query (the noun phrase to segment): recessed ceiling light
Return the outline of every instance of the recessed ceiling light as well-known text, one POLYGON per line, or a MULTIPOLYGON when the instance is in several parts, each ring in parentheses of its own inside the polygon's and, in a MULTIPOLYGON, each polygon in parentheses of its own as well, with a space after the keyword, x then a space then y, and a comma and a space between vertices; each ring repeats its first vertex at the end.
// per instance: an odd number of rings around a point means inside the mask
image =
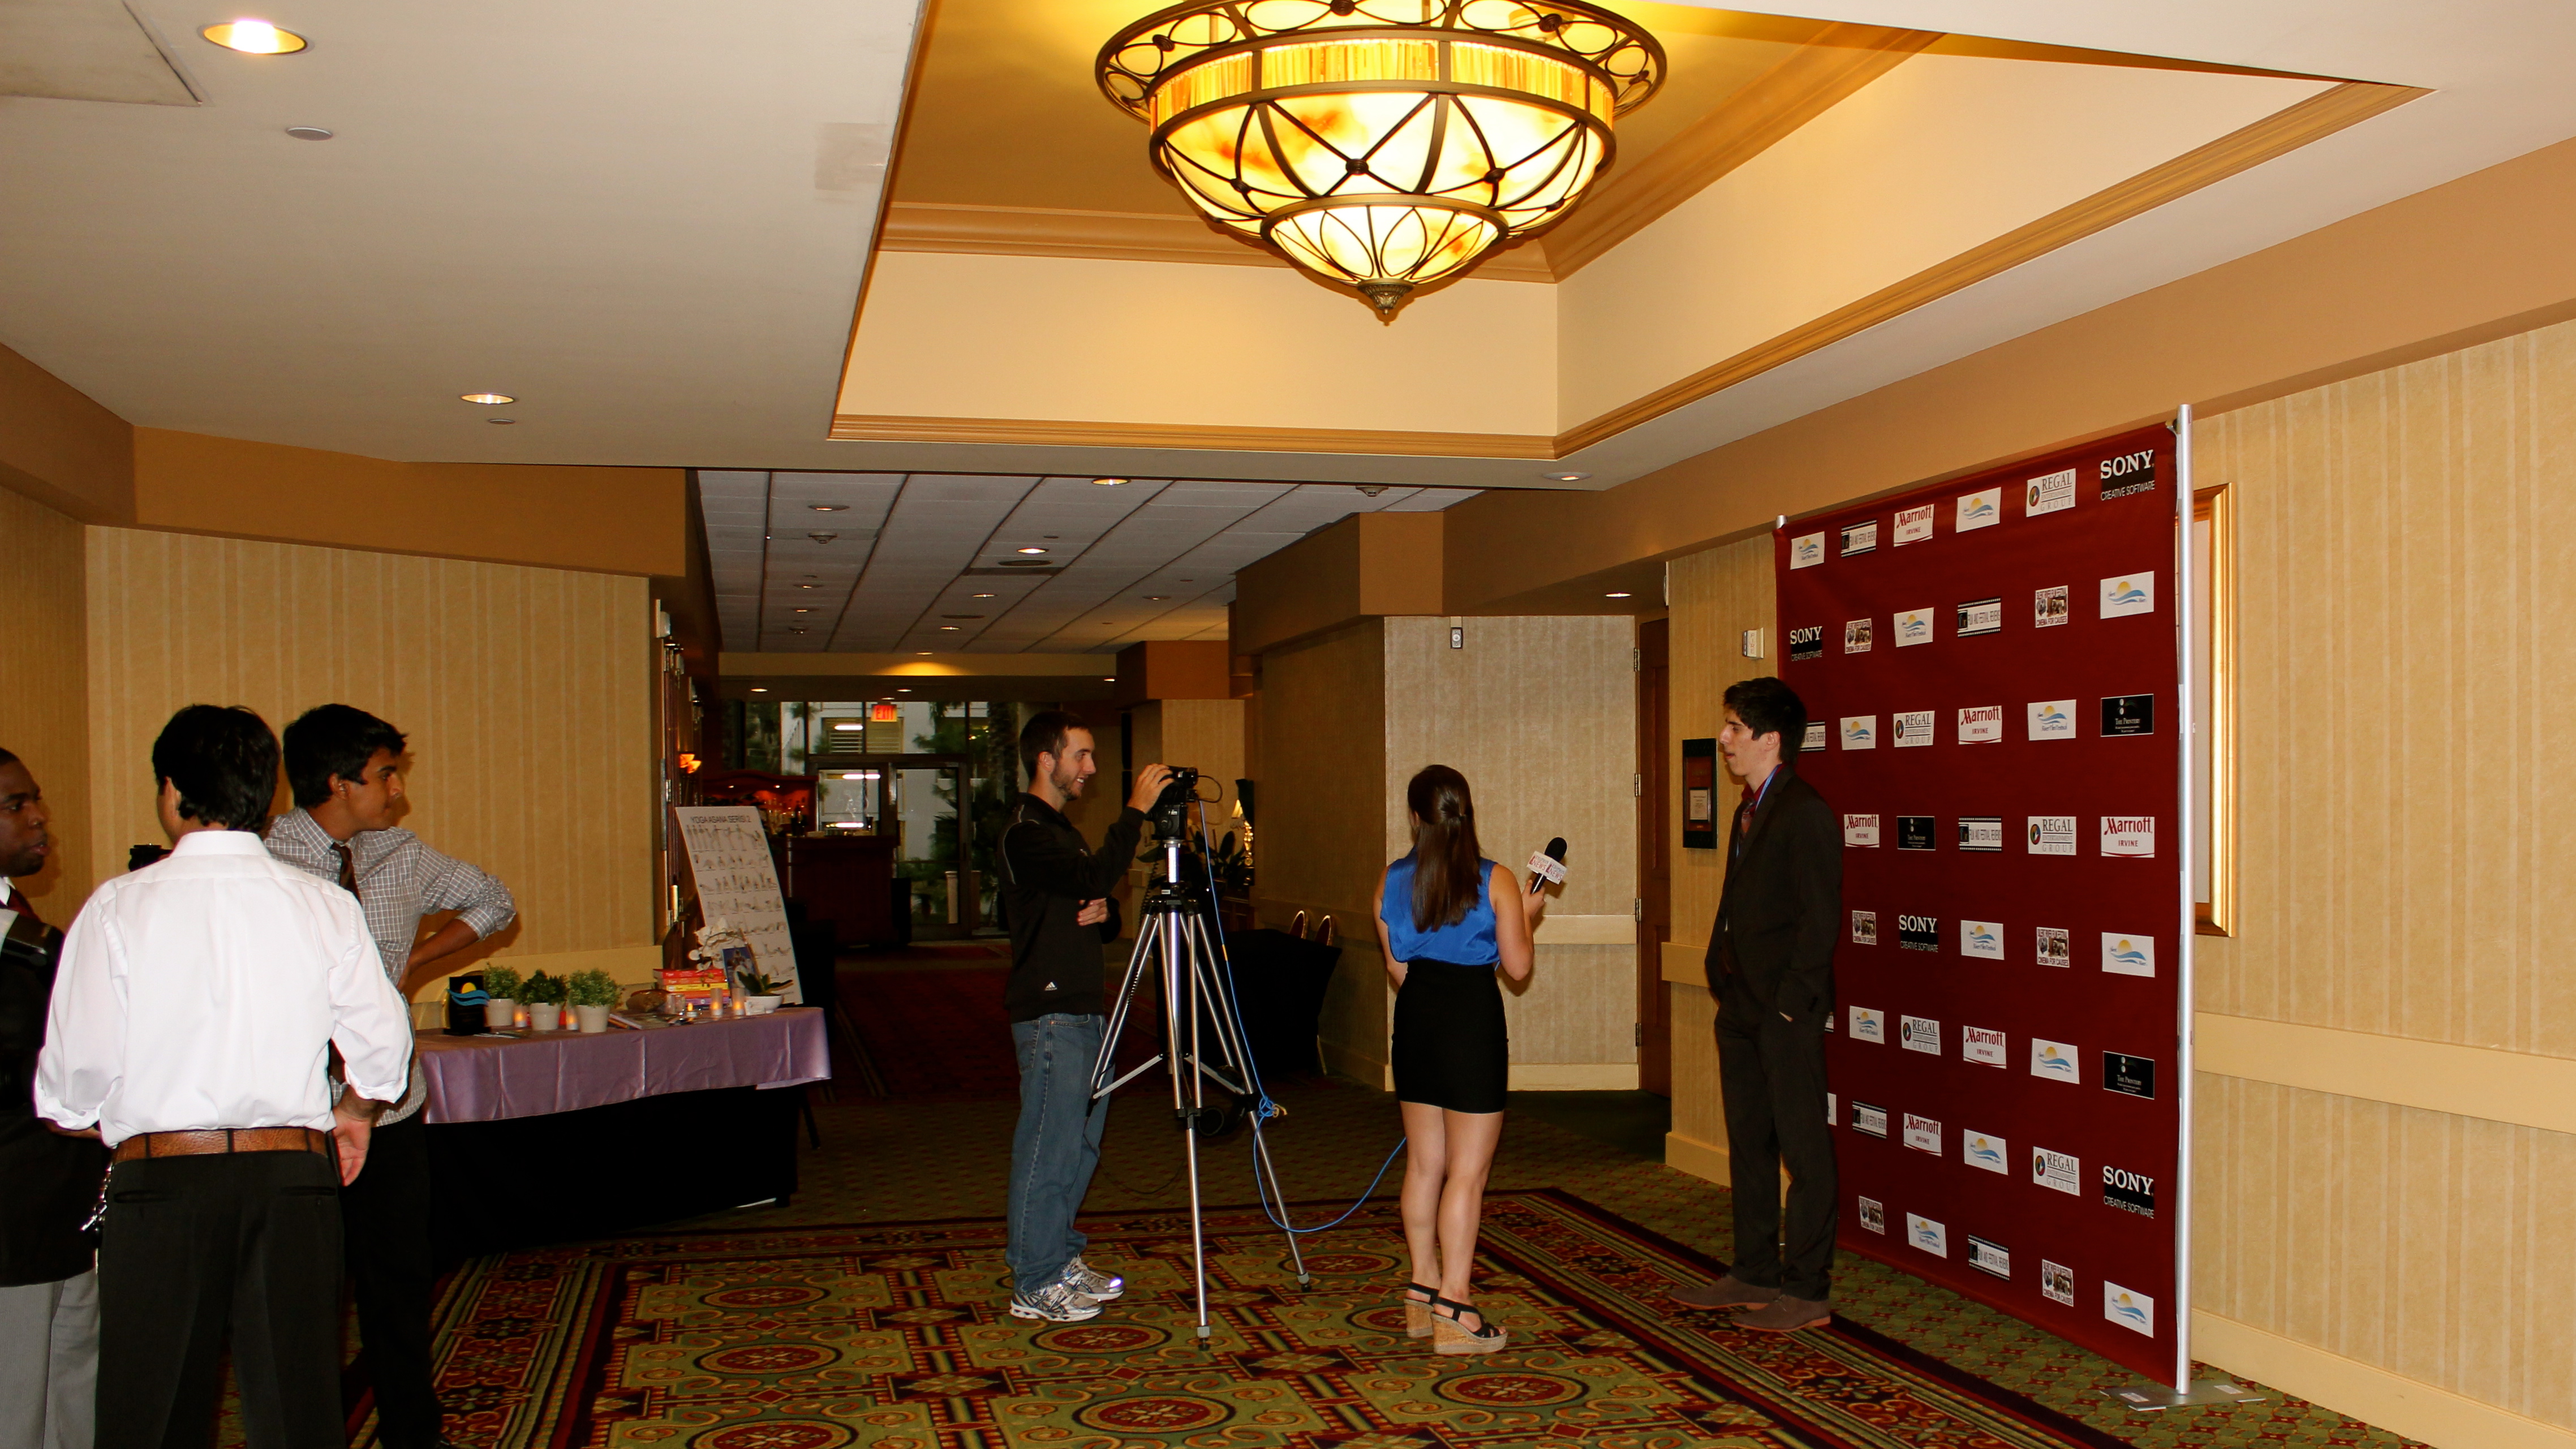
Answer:
POLYGON ((201 36, 212 43, 241 53, 262 55, 294 53, 306 49, 309 42, 302 36, 279 28, 264 20, 242 19, 205 26, 200 31, 201 36))
POLYGON ((1154 595, 1150 596, 1143 596, 1145 601, 1154 602, 1168 601, 1169 596, 1154 595))
POLYGON ((1544 474, 1543 476, 1551 481, 1568 482, 1582 481, 1587 479, 1592 475, 1587 472, 1580 472, 1570 471, 1544 474))
POLYGON ((473 404, 491 406, 503 405, 516 401, 515 396, 489 392, 462 394, 460 400, 473 404))
POLYGON ((1119 486, 1125 484, 1131 480, 1125 478, 1104 477, 1091 480, 1095 486, 1119 486))
POLYGON ((806 537, 819 544, 827 544, 833 541, 838 537, 837 533, 825 532, 811 532, 806 537))
POLYGON ((509 417, 493 417, 485 419, 488 424, 499 425, 514 425, 516 420, 509 417))
POLYGON ((766 686, 750 686, 750 692, 755 693, 764 693, 769 691, 766 686))
POLYGON ((1050 551, 1041 547, 1030 546, 1017 549, 1016 552, 1022 555, 1044 555, 1050 551))
POLYGON ((811 511, 826 512, 846 511, 850 505, 818 503, 807 505, 811 511))
POLYGON ((1624 599, 1632 597, 1632 593, 1625 591, 1614 591, 1606 593, 1604 597, 1612 599, 1624 599))
POLYGON ((807 628, 803 626, 790 626, 787 632, 797 635, 801 635, 808 632, 807 628))
POLYGON ((961 632, 963 625, 943 624, 937 628, 944 632, 961 632))
POLYGON ((799 583, 795 587, 801 590, 808 590, 819 589, 821 585, 813 583, 799 583))
POLYGON ((970 597, 976 599, 994 599, 999 596, 994 593, 974 593, 970 597))
POLYGON ((1115 676, 1110 676, 1108 677, 1103 677, 1103 682, 1109 682, 1113 683, 1117 682, 1115 676))
POLYGON ((912 692, 909 687, 899 687, 893 692, 904 693, 912 692))
POLYGON ((322 141, 332 139, 334 134, 331 130, 321 127, 305 125, 297 125, 284 128, 286 134, 291 138, 310 141, 322 141))
POLYGON ((797 614, 809 614, 815 611, 810 607, 798 607, 792 611, 797 614))
POLYGON ((925 650, 921 651, 916 651, 917 655, 925 657, 933 655, 935 651, 925 650))

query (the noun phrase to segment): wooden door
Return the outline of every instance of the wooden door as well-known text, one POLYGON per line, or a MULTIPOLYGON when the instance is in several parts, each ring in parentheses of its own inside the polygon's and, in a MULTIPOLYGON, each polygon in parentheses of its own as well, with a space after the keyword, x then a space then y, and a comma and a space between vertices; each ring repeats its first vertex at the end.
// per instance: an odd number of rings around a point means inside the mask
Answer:
POLYGON ((1637 812, 1640 909, 1637 936, 1637 1003, 1640 1088, 1667 1097, 1671 1096, 1670 1000, 1661 973, 1661 948, 1671 928, 1671 793, 1668 787, 1669 703, 1668 620, 1642 622, 1638 631, 1637 710, 1637 757, 1640 780, 1637 812))

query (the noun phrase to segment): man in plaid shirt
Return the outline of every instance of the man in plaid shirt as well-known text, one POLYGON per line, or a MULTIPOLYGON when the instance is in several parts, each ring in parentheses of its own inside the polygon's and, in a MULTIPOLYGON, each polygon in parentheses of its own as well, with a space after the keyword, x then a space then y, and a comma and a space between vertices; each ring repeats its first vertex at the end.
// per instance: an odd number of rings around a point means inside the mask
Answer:
MULTIPOLYGON (((305 713, 284 731, 284 765, 298 808, 272 822, 266 838, 272 857, 356 893, 388 975, 405 1001, 441 973, 437 962, 509 925, 516 912, 510 893, 498 879, 430 848, 396 824, 405 802, 401 763, 406 737, 388 723, 348 705, 325 704, 305 713), (435 912, 457 913, 426 940, 418 939, 422 917, 435 912)), ((377 1125, 365 1170, 342 1194, 347 1260, 382 1438, 388 1449, 450 1449, 432 1379, 430 1316, 433 1280, 430 1246, 428 1157, 419 1114, 426 1088, 415 1056, 406 1095, 377 1125)))

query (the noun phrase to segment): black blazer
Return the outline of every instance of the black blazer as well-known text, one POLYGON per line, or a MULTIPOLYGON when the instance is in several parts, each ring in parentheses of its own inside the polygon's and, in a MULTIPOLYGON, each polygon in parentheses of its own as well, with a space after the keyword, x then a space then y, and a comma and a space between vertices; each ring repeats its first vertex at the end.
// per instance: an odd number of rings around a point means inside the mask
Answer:
MULTIPOLYGON (((0 1185, 0 1283, 3 1287, 57 1282, 90 1269, 97 1238, 80 1228, 93 1209, 108 1155, 98 1140, 57 1135, 33 1111, 33 1086, 59 944, 33 963, 10 953, 0 953, 0 1185)), ((13 894, 7 908, 32 916, 27 904, 13 894)))
MULTIPOLYGON (((1815 789, 1786 764, 1758 808, 1740 854, 1731 854, 1706 962, 1709 984, 1723 1015, 1736 1016, 1751 1010, 1784 1014, 1798 1022, 1820 1021, 1833 1010, 1832 956, 1841 931, 1841 841, 1838 817, 1815 789)), ((1731 846, 1734 821, 1726 819, 1721 837, 1731 846)))

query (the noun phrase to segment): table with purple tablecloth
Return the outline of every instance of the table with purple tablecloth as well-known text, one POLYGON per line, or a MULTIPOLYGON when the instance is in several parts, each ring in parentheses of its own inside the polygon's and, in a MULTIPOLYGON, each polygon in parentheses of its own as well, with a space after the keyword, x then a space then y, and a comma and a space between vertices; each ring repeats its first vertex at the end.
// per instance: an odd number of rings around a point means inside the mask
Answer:
POLYGON ((426 1030, 417 1038, 429 1096, 423 1114, 431 1156, 435 1242, 442 1260, 529 1245, 596 1238, 736 1207, 784 1200, 797 1189, 796 1130, 808 1086, 831 1076, 824 1012, 816 1008, 787 1008, 763 1016, 605 1032, 453 1037, 426 1030))
POLYGON ((496 1035, 453 1037, 425 1032, 418 1040, 429 1093, 423 1119, 430 1123, 486 1122, 564 1112, 677 1093, 740 1087, 775 1089, 826 1080, 831 1076, 824 1012, 815 1008, 786 1008, 760 1016, 589 1034, 559 1031, 512 1037, 496 1035))

